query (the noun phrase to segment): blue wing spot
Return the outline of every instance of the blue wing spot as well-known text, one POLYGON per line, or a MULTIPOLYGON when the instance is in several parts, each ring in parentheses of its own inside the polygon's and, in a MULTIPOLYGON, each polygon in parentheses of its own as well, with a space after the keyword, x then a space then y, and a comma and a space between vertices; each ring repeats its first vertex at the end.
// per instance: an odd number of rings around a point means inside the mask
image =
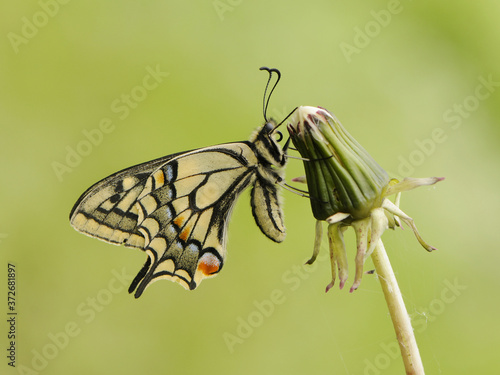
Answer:
POLYGON ((195 243, 190 243, 186 246, 186 250, 191 252, 192 253, 198 253, 200 249, 199 245, 195 243))
POLYGON ((177 176, 177 163, 176 161, 172 161, 165 166, 164 171, 167 183, 171 183, 176 180, 177 176))
POLYGON ((165 213, 168 220, 169 221, 171 221, 173 218, 175 213, 173 209, 169 203, 165 208, 165 213))

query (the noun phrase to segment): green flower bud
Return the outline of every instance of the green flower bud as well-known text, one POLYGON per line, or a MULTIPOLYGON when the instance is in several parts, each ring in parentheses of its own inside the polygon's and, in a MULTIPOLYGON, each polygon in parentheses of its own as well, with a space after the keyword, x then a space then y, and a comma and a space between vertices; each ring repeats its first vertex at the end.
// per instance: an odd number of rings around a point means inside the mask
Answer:
POLYGON ((390 179, 387 173, 344 128, 334 115, 322 108, 302 106, 297 108, 289 121, 288 130, 293 143, 303 158, 307 159, 304 163, 313 213, 316 219, 323 220, 339 212, 349 213, 354 220, 362 219, 370 216, 370 211, 374 208, 381 206, 384 191, 387 187, 390 179))
POLYGON ((313 254, 308 264, 313 263, 319 253, 322 235, 321 221, 327 221, 332 275, 332 282, 326 287, 327 292, 334 284, 337 273, 340 280, 339 286, 342 290, 348 276, 348 265, 343 233, 348 226, 352 226, 356 234, 357 248, 355 260, 355 277, 351 292, 358 288, 362 280, 364 261, 370 256, 384 231, 390 227, 401 226, 401 221, 412 229, 417 239, 427 251, 436 250, 422 239, 411 217, 404 213, 399 207, 401 193, 420 186, 431 185, 443 179, 435 177, 427 178, 406 178, 401 181, 390 179, 387 173, 343 127, 333 114, 320 107, 298 107, 289 119, 288 130, 292 141, 304 160, 306 178, 300 177, 292 180, 298 182, 307 182, 313 215, 317 219, 315 244, 313 254), (387 197, 393 194, 397 194, 395 202, 391 202, 387 197))

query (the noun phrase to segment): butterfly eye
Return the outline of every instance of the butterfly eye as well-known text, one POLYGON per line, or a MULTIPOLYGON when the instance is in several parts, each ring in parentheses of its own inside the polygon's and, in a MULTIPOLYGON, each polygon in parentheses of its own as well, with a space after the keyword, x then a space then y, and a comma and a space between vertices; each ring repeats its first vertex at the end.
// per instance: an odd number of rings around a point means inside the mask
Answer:
POLYGON ((269 122, 266 122, 266 124, 264 126, 265 133, 270 134, 273 130, 275 126, 275 125, 269 122))

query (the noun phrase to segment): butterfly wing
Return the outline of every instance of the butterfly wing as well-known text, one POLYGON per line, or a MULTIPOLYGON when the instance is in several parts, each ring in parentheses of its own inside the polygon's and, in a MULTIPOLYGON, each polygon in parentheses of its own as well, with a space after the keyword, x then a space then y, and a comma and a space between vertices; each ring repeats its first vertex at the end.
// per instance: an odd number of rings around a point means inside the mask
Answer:
POLYGON ((227 222, 236 198, 248 186, 254 182, 257 159, 251 148, 245 143, 233 143, 224 145, 209 147, 160 159, 121 171, 97 183, 81 196, 71 213, 71 224, 79 231, 112 243, 141 248, 149 255, 148 260, 131 285, 130 292, 136 289, 135 297, 139 297, 149 284, 159 279, 170 279, 179 283, 188 289, 195 289, 204 278, 216 275, 222 268, 225 256, 227 222))
POLYGON ((85 234, 114 244, 140 248, 144 248, 144 238, 138 230, 137 226, 138 218, 138 211, 135 205, 137 198, 143 190, 150 175, 157 169, 180 154, 174 154, 128 168, 113 174, 93 185, 83 193, 73 207, 70 214, 70 223, 77 230, 85 234))
POLYGON ((276 242, 282 242, 285 238, 286 233, 283 216, 281 196, 279 194, 281 188, 279 183, 284 181, 284 169, 287 160, 285 151, 279 145, 272 135, 277 126, 274 122, 268 122, 253 134, 250 141, 260 162, 257 168, 256 179, 251 194, 251 200, 252 212, 257 225, 267 237, 276 242))
POLYGON ((267 237, 276 242, 281 242, 285 239, 286 233, 282 209, 282 203, 277 184, 273 181, 259 174, 252 189, 251 196, 251 202, 252 212, 256 223, 260 229, 267 237))

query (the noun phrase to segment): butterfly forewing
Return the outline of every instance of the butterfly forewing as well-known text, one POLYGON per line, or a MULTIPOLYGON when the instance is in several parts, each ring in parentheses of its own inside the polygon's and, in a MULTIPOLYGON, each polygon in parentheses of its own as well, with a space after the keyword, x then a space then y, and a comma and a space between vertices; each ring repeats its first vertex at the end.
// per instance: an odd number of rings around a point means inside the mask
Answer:
MULTIPOLYGON (((230 214, 237 198, 246 187, 253 185, 251 205, 255 220, 264 234, 278 243, 284 239, 285 231, 276 182, 281 179, 281 169, 284 165, 284 157, 276 166, 276 159, 281 155, 274 155, 275 159, 269 160, 267 145, 271 139, 268 131, 262 128, 249 141, 225 144, 172 155, 126 169, 108 177, 89 188, 76 203, 70 216, 71 224, 78 230, 86 234, 112 243, 141 248, 148 254, 148 260, 133 282, 129 290, 138 298, 149 284, 160 279, 169 279, 179 283, 188 289, 195 289, 203 279, 217 274, 223 266, 226 252, 226 232, 230 214)), ((273 143, 273 153, 284 152, 273 143)))
POLYGON ((116 244, 122 244, 126 246, 143 248, 145 243, 143 237, 137 230, 138 213, 135 206, 136 200, 143 189, 151 173, 176 155, 175 154, 122 170, 96 183, 83 193, 72 209, 70 216, 71 225, 77 230, 85 234, 116 244))

